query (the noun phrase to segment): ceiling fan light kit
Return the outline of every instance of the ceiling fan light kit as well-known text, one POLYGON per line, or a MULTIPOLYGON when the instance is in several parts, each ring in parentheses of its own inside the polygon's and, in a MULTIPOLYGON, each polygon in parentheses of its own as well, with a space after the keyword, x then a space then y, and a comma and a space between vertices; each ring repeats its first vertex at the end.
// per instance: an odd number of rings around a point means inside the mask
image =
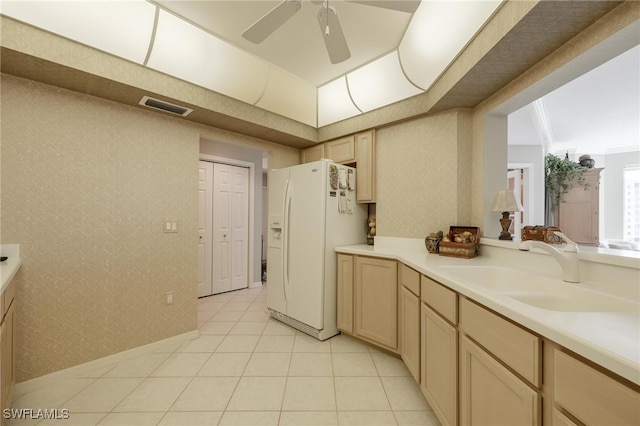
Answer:
MULTIPOLYGON (((329 0, 311 0, 311 3, 317 6, 321 6, 317 16, 319 26, 331 63, 336 64, 348 60, 351 54, 338 17, 335 8, 329 6, 329 0)), ((303 6, 301 0, 284 0, 245 30, 241 35, 248 41, 259 44, 295 15, 303 6)), ((363 1, 353 0, 351 2, 409 13, 414 13, 420 4, 420 0, 395 1, 363 1)))

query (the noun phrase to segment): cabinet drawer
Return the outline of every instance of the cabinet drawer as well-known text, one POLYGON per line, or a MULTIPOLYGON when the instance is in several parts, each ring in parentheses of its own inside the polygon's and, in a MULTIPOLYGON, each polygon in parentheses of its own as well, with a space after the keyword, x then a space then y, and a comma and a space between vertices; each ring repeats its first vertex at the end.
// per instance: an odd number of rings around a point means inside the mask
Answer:
POLYGON ((409 267, 403 264, 401 264, 399 272, 399 280, 401 285, 405 287, 418 297, 420 296, 420 274, 416 271, 409 267))
POLYGON ((489 351, 495 356, 535 386, 540 388, 541 382, 541 342, 538 337, 482 307, 462 297, 460 303, 460 329, 489 351))
POLYGON ((624 385, 616 380, 563 352, 556 349, 554 353, 554 396, 555 402, 564 408, 586 425, 640 425, 640 393, 624 385))
POLYGON ((4 293, 3 291, 0 306, 0 318, 3 318, 10 306, 15 296, 16 287, 15 286, 15 280, 11 280, 5 288, 4 293))
POLYGON ((457 324, 458 320, 458 313, 457 294, 453 291, 423 275, 421 278, 421 300, 433 308, 437 312, 453 324, 457 324))

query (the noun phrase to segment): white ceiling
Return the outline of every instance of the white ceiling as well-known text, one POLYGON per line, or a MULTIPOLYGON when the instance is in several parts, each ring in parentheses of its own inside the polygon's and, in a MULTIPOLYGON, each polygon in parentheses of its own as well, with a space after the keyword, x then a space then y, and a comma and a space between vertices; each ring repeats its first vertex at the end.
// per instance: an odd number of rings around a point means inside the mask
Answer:
POLYGON ((304 0, 302 8, 289 20, 259 45, 245 40, 241 33, 283 0, 237 0, 233 1, 171 0, 156 0, 155 4, 191 22, 231 44, 268 62, 316 87, 320 86, 344 74, 397 49, 413 15, 408 13, 340 0, 329 0, 329 5, 335 9, 351 52, 351 58, 338 64, 331 64, 322 38, 321 30, 317 22, 317 16, 320 6, 313 4, 308 0, 304 0))
POLYGON ((548 144, 550 153, 559 154, 569 153, 597 155, 640 148, 640 46, 636 46, 607 62, 509 115, 509 145, 529 145, 548 144))

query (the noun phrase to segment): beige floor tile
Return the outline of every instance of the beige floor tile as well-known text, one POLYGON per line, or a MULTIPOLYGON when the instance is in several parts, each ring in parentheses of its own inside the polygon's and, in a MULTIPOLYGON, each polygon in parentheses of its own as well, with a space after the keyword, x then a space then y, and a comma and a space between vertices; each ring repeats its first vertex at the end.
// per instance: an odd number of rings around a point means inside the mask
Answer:
POLYGON ((334 353, 332 355, 334 376, 378 376, 378 374, 370 354, 369 352, 343 353, 334 353))
POLYGON ((210 320, 218 312, 214 311, 198 311, 197 314, 197 320, 199 324, 203 324, 210 320))
POLYGON ((99 426, 136 426, 157 425, 163 416, 165 412, 156 412, 152 413, 109 413, 99 424, 99 426))
POLYGON ((279 426, 337 426, 338 424, 337 412, 333 411, 282 411, 279 426))
POLYGON ((143 381, 141 378, 101 378, 96 380, 90 385, 64 404, 66 408, 72 413, 89 412, 109 412, 143 381))
POLYGON ((331 352, 331 345, 329 341, 330 340, 320 341, 312 337, 302 333, 297 332, 295 336, 295 341, 294 343, 293 352, 331 352))
POLYGON ((171 355, 167 353, 152 353, 148 354, 144 354, 128 360, 122 361, 103 376, 112 378, 119 377, 147 377, 171 355))
POLYGON ((440 423, 437 418, 433 411, 393 411, 399 426, 440 426, 440 423))
POLYGON ((291 358, 291 353, 262 353, 254 352, 249 361, 243 374, 243 376, 270 376, 274 377, 279 376, 287 376, 291 358))
POLYGON ((333 376, 332 358, 330 353, 292 353, 292 354, 289 372, 289 376, 333 376))
POLYGON ((391 409, 382 385, 378 377, 334 377, 337 405, 338 411, 365 410, 389 410, 391 409))
MULTIPOLYGON (((38 422, 38 426, 97 426, 108 413, 69 413, 69 418, 48 419, 38 422)), ((11 425, 13 423, 8 423, 11 425)))
POLYGON ((222 293, 214 295, 199 299, 206 303, 209 302, 223 302, 225 303, 231 301, 236 295, 232 293, 234 292, 231 292, 227 293, 222 293))
POLYGON ((177 352, 214 352, 225 337, 221 335, 202 335, 197 338, 184 343, 180 348, 178 348, 177 352))
POLYGON ((268 320, 270 316, 267 312, 253 311, 248 311, 244 313, 240 319, 240 321, 266 321, 268 320))
POLYGON ((284 335, 295 336, 296 330, 289 326, 273 319, 269 319, 265 328, 262 335, 284 335))
POLYGON ((361 342, 354 338, 344 334, 342 334, 331 338, 327 341, 330 342, 332 352, 369 352, 369 346, 361 342))
POLYGON ((241 311, 219 311, 210 319, 211 321, 232 322, 238 321, 245 313, 241 311))
POLYGON ((250 302, 245 302, 235 301, 235 298, 234 301, 228 302, 222 309, 223 312, 227 312, 231 311, 238 312, 245 312, 251 304, 250 302))
POLYGON ((287 381, 282 409, 289 411, 303 411, 310 410, 317 411, 336 410, 336 400, 335 396, 333 378, 329 377, 289 377, 287 381))
POLYGON ((151 377, 192 377, 197 373, 210 356, 210 353, 176 353, 169 356, 151 375, 151 377))
POLYGON ((338 416, 339 424, 342 426, 389 426, 398 425, 392 411, 339 411, 338 416))
POLYGON ((426 401, 413 377, 380 377, 382 383, 390 403, 393 410, 432 410, 426 401))
POLYGON ((259 340, 255 349, 256 352, 286 352, 291 353, 294 343, 295 336, 288 336, 275 335, 271 336, 261 336, 259 340))
POLYGON ((163 412, 168 411, 171 406, 190 383, 191 378, 147 378, 118 405, 114 408, 113 412, 163 412))
POLYGON ((226 304, 227 303, 219 302, 209 302, 207 303, 200 303, 198 306, 198 311, 204 311, 215 312, 213 313, 220 311, 226 304))
POLYGON ((213 354, 203 366, 198 373, 198 376, 240 376, 242 375, 251 356, 250 352, 242 353, 220 353, 218 352, 213 354))
POLYGON ((266 325, 266 322, 237 322, 234 326, 230 331, 229 334, 240 335, 261 335, 266 325))
POLYGON ((223 411, 226 407, 239 381, 239 377, 196 377, 188 386, 171 407, 171 411, 223 411))
POLYGON ((260 336, 254 335, 227 335, 218 347, 216 352, 253 352, 254 349, 259 340, 260 336))
POLYGON ((207 412, 170 412, 166 414, 158 424, 160 426, 205 426, 217 425, 222 416, 223 412, 221 411, 211 411, 207 412))
POLYGON ((264 412, 256 411, 244 411, 232 412, 228 411, 223 414, 218 426, 277 426, 278 424, 280 413, 276 411, 268 411, 264 412))
POLYGON ((371 355, 379 375, 382 376, 410 376, 410 373, 400 358, 381 352, 371 352, 371 355))
POLYGON ((267 307, 265 302, 255 302, 251 303, 247 310, 247 312, 262 312, 267 313, 267 307))
POLYGON ((286 377, 242 377, 228 405, 227 410, 236 411, 267 411, 274 410, 279 411, 281 407, 284 391, 286 381, 286 377))
POLYGON ((205 334, 224 335, 228 334, 232 328, 236 325, 236 322, 231 321, 227 322, 219 321, 210 321, 202 325, 199 329, 201 335, 205 334))
POLYGON ((68 380, 58 383, 49 385, 40 389, 27 393, 15 398, 10 407, 15 409, 26 408, 42 407, 53 408, 65 408, 64 403, 95 382, 96 379, 81 378, 68 380))

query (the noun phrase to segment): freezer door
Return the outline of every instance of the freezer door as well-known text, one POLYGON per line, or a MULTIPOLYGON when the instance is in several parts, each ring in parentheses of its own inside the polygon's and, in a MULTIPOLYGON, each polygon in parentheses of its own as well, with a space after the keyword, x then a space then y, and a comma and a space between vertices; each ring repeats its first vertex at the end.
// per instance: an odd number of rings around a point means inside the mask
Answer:
POLYGON ((267 307, 286 314, 286 300, 285 296, 283 272, 284 212, 285 193, 289 180, 289 173, 288 169, 282 169, 278 170, 270 170, 268 176, 268 216, 269 220, 267 234, 267 307))
POLYGON ((327 162, 314 162, 291 168, 289 191, 290 202, 288 206, 289 210, 285 214, 288 227, 283 244, 288 257, 287 265, 283 271, 287 301, 287 315, 317 329, 323 329, 324 325, 323 313, 324 301, 325 220, 327 177, 327 162))

